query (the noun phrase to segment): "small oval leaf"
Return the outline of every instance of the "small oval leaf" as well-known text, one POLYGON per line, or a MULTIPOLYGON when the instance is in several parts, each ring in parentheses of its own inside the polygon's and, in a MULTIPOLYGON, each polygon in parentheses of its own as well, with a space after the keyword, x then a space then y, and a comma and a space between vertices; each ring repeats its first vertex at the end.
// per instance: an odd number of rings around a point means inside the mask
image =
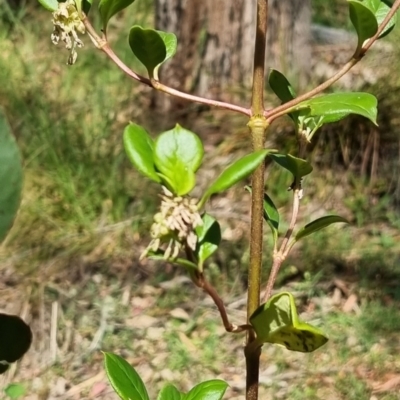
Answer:
POLYGON ((284 292, 275 295, 270 298, 268 302, 263 304, 254 312, 250 318, 250 322, 254 329, 257 335, 257 342, 261 343, 273 343, 281 345, 292 351, 311 352, 325 344, 328 340, 325 334, 319 329, 308 324, 298 320, 298 315, 293 295, 288 292, 284 292))
POLYGON ((99 11, 103 25, 103 29, 106 33, 108 23, 111 18, 119 12, 131 5, 135 0, 101 0, 99 4, 99 11))
POLYGON ((131 28, 129 35, 129 44, 133 53, 146 68, 150 77, 153 78, 158 79, 155 69, 167 58, 167 49, 163 39, 157 31, 152 29, 144 29, 141 27, 136 25, 131 28))
POLYGON ((270 69, 268 80, 270 87, 282 102, 285 103, 297 97, 295 91, 285 76, 280 72, 274 69, 270 69))
POLYGON ((177 388, 171 384, 167 384, 169 385, 164 386, 158 395, 157 400, 181 400, 183 396, 183 394, 179 392, 177 388))
POLYGON ((198 237, 198 241, 195 253, 197 258, 199 262, 199 269, 201 272, 203 268, 204 261, 208 258, 217 250, 221 240, 221 231, 219 223, 211 216, 206 213, 202 217, 203 225, 196 227, 196 233, 198 237))
POLYGON ((247 177, 254 172, 254 171, 264 160, 269 151, 267 150, 260 150, 243 157, 236 161, 224 170, 205 192, 199 204, 199 208, 201 208, 209 198, 213 194, 219 193, 230 188, 241 180, 247 177))
POLYGON ((185 395, 184 395, 182 400, 221 400, 228 386, 226 382, 221 380, 215 379, 216 380, 211 380, 203 382, 199 384, 194 387, 185 395))
POLYGON ((157 137, 154 147, 154 161, 156 168, 166 179, 170 190, 179 196, 184 195, 191 191, 195 184, 195 173, 201 164, 204 152, 202 142, 196 134, 184 128, 177 124, 173 129, 165 132, 157 137))
POLYGON ((364 41, 374 36, 378 29, 378 25, 377 20, 374 14, 362 1, 354 0, 348 0, 350 16, 351 21, 356 30, 358 38, 358 49, 363 45, 364 41))
POLYGON ((285 155, 286 154, 278 154, 270 154, 270 157, 278 164, 292 173, 295 179, 300 179, 304 176, 308 175, 312 172, 313 168, 310 163, 305 160, 295 157, 289 154, 285 155))
MULTIPOLYGON (((381 24, 390 10, 390 8, 384 1, 380 0, 364 0, 364 4, 372 11, 376 18, 378 26, 381 24)), ((379 39, 385 36, 392 31, 397 21, 397 14, 395 13, 380 35, 379 34, 379 39)))
POLYGON ((309 223, 299 230, 296 235, 295 238, 296 241, 328 226, 335 223, 349 223, 345 218, 335 215, 329 215, 317 219, 309 223))
POLYGON ((114 390, 122 400, 149 400, 149 397, 143 381, 135 370, 127 361, 115 354, 105 352, 104 355, 105 369, 109 380, 114 390))
POLYGON ((58 1, 56 0, 38 0, 41 5, 46 9, 53 12, 57 10, 58 8, 58 1))
POLYGON ((153 156, 153 150, 154 144, 152 139, 145 129, 138 125, 131 122, 124 130, 123 141, 125 150, 130 160, 140 173, 141 173, 152 180, 159 183, 161 180, 156 171, 153 156))
POLYGON ((377 101, 376 97, 368 93, 356 92, 350 93, 333 93, 313 98, 305 101, 296 106, 295 109, 300 110, 305 108, 309 108, 307 115, 310 116, 322 116, 324 119, 323 123, 338 121, 350 114, 357 114, 365 117, 372 121, 376 126, 377 112, 377 101))

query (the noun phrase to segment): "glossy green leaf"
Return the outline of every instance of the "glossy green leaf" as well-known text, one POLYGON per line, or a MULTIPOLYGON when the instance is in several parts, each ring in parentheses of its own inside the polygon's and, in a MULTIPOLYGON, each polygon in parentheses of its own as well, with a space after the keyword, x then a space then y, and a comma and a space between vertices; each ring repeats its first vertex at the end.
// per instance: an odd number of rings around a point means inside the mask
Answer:
POLYGON ((158 35, 159 34, 163 41, 165 45, 166 51, 166 55, 163 61, 161 62, 163 63, 172 57, 173 57, 176 52, 177 46, 177 38, 175 34, 161 31, 157 31, 158 35))
POLYGON ((54 11, 58 9, 58 1, 56 0, 38 0, 41 5, 46 9, 53 12, 54 11))
POLYGON ((0 374, 5 372, 8 368, 8 364, 13 363, 20 359, 29 349, 32 341, 32 333, 30 328, 19 316, 0 313, 0 374))
POLYGON ((92 0, 82 0, 82 9, 86 15, 88 14, 91 8, 92 4, 92 0))
POLYGON ((225 381, 214 379, 216 380, 211 380, 203 382, 197 385, 190 390, 187 394, 183 396, 182 400, 221 400, 228 386, 228 385, 225 381))
POLYGON ((201 208, 209 198, 213 194, 219 193, 228 189, 240 181, 252 174, 254 171, 264 160, 269 151, 267 150, 260 150, 243 157, 236 161, 224 170, 206 191, 199 203, 199 208, 201 208))
POLYGON ((149 397, 143 381, 133 367, 125 360, 119 356, 114 354, 105 352, 104 354, 105 368, 107 376, 114 390, 122 400, 149 400, 149 397))
POLYGON ((296 241, 311 234, 324 228, 332 224, 337 223, 350 223, 344 218, 339 216, 333 215, 329 215, 317 219, 309 223, 299 230, 295 237, 296 241))
POLYGON ((178 391, 178 389, 174 386, 170 384, 164 386, 157 396, 157 400, 181 400, 184 395, 178 391))
POLYGON ((279 212, 272 200, 268 195, 267 193, 264 193, 264 199, 263 203, 264 213, 264 218, 270 227, 273 234, 274 240, 276 243, 278 236, 279 225, 280 217, 279 212))
POLYGON ((126 8, 134 2, 134 0, 101 0, 99 4, 99 11, 101 18, 103 26, 103 30, 106 31, 109 20, 115 15, 119 12, 126 8))
POLYGON ((363 45, 364 41, 372 37, 377 32, 378 26, 377 20, 374 14, 370 9, 363 1, 353 0, 348 0, 350 16, 351 21, 356 30, 358 38, 358 49, 363 45))
POLYGON ((152 139, 145 129, 138 125, 131 122, 125 129, 124 132, 123 139, 125 150, 132 164, 136 167, 138 171, 155 182, 161 182, 154 165, 153 152, 154 144, 152 139))
MULTIPOLYGON (((378 25, 380 25, 390 10, 390 8, 384 1, 378 0, 364 0, 364 4, 372 11, 376 18, 378 25)), ((397 16, 395 13, 386 26, 383 31, 379 36, 379 39, 387 35, 394 27, 397 21, 397 16)))
POLYGON ((204 151, 202 143, 198 136, 192 132, 183 128, 177 124, 174 128, 159 135, 155 142, 154 149, 154 161, 156 168, 160 173, 160 176, 166 178, 170 190, 179 196, 184 195, 191 191, 195 184, 195 173, 200 166, 203 158, 204 151))
POLYGON ((285 76, 280 72, 274 69, 270 69, 268 80, 270 87, 282 102, 285 103, 297 97, 295 91, 285 76))
POLYGON ((260 306, 253 314, 250 318, 250 322, 254 329, 257 335, 257 340, 260 344, 268 342, 281 345, 292 351, 308 352, 312 352, 327 342, 328 338, 321 330, 306 323, 299 321, 293 294, 286 292, 273 295, 268 302, 260 306))
POLYGON ((0 196, 0 243, 4 238, 11 227, 16 216, 19 207, 21 196, 23 180, 23 172, 21 163, 21 159, 18 147, 7 121, 1 109, 0 110, 0 196))
POLYGON ((129 43, 132 50, 135 55, 144 65, 148 71, 150 77, 153 78, 158 79, 158 70, 161 65, 175 54, 177 47, 177 38, 175 34, 151 29, 144 29, 139 26, 132 26, 129 36, 129 43))
POLYGON ((289 154, 285 155, 286 154, 270 154, 270 156, 275 162, 291 172, 296 179, 299 179, 311 173, 313 169, 310 163, 305 160, 295 157, 289 154))
POLYGON ((196 232, 198 239, 196 250, 196 255, 199 262, 199 268, 201 272, 204 261, 208 258, 217 250, 221 240, 221 231, 219 223, 211 216, 206 213, 202 216, 203 224, 204 225, 196 227, 196 232))
POLYGON ((376 120, 377 116, 377 101, 376 97, 368 93, 356 92, 350 93, 333 93, 313 98, 305 101, 296 106, 297 110, 308 108, 310 111, 303 113, 310 116, 322 116, 324 124, 325 123, 337 121, 350 114, 357 114, 365 117, 372 121, 375 124, 377 124, 376 120))
POLYGON ((5 394, 11 399, 16 399, 21 398, 26 395, 26 389, 23 385, 19 384, 9 384, 4 390, 5 394))

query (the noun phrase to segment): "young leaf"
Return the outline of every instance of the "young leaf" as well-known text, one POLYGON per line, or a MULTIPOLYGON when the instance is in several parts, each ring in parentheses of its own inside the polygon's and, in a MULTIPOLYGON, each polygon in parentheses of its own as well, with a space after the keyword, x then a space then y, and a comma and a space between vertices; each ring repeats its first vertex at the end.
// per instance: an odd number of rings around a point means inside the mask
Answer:
MULTIPOLYGON (((373 12, 376 18, 378 26, 380 25, 390 10, 390 8, 384 1, 380 0, 364 0, 364 4, 373 12)), ((394 27, 397 21, 397 16, 395 13, 379 36, 381 38, 387 35, 394 27)))
POLYGON ((29 349, 32 341, 32 333, 30 328, 19 316, 0 313, 0 374, 6 371, 9 363, 13 363, 20 359, 29 349))
POLYGON ((111 18, 119 12, 126 8, 134 2, 134 0, 101 0, 99 4, 99 11, 103 25, 103 29, 106 33, 108 23, 111 18))
POLYGON ((158 136, 154 146, 154 162, 157 170, 166 178, 171 191, 179 196, 184 195, 191 191, 195 184, 195 173, 201 164, 204 152, 202 143, 198 136, 192 132, 183 128, 177 124, 173 129, 165 132, 158 136))
POLYGON ((317 219, 309 223, 299 230, 296 235, 295 238, 296 241, 328 226, 335 223, 350 223, 344 218, 339 216, 333 215, 329 215, 317 219))
POLYGON ((285 76, 280 72, 274 69, 270 69, 268 81, 271 88, 281 101, 285 103, 297 97, 295 91, 285 76))
POLYGON ((260 150, 242 157, 225 169, 206 191, 199 203, 199 209, 203 206, 210 196, 228 189, 254 172, 254 171, 264 160, 269 151, 267 150, 260 150))
POLYGON ((105 352, 104 354, 105 368, 108 378, 114 390, 122 400, 149 400, 149 397, 143 381, 133 367, 124 359, 114 354, 105 352))
POLYGON ((10 128, 4 115, 0 108, 0 196, 0 242, 4 239, 9 229, 11 228, 19 207, 21 196, 23 180, 23 173, 20 154, 17 144, 13 136, 10 128))
POLYGON ((56 0, 38 0, 41 5, 46 9, 53 12, 57 10, 58 8, 58 1, 56 0))
POLYGON ((158 35, 159 34, 163 41, 165 45, 166 51, 166 55, 163 61, 161 62, 163 63, 172 57, 176 53, 177 45, 177 38, 175 34, 161 31, 157 31, 158 35))
POLYGON ((214 379, 216 380, 211 380, 203 382, 197 385, 190 390, 187 394, 183 396, 182 400, 221 400, 228 386, 228 385, 225 381, 214 379))
POLYGON ((253 314, 250 318, 250 322, 254 329, 257 335, 257 340, 260 344, 268 342, 281 345, 292 351, 308 352, 312 352, 326 343, 328 339, 324 333, 319 329, 303 322, 299 321, 293 294, 286 292, 273 295, 268 302, 260 306, 253 314))
POLYGON ((83 12, 87 15, 89 12, 92 5, 92 0, 82 0, 82 8, 83 12))
POLYGON ((270 154, 270 156, 275 162, 291 172, 295 179, 300 179, 304 176, 309 174, 312 172, 313 168, 310 163, 305 160, 292 156, 289 154, 286 155, 282 154, 270 154))
POLYGON ((350 114, 357 114, 365 117, 372 121, 376 126, 377 110, 377 100, 375 96, 367 93, 355 92, 351 93, 333 93, 313 98, 305 101, 296 106, 295 109, 300 110, 305 108, 309 108, 309 112, 305 112, 308 116, 321 116, 324 118, 323 123, 333 122, 341 119, 350 114))
POLYGON ((161 181, 160 177, 159 177, 155 168, 153 156, 153 150, 154 144, 152 139, 143 127, 133 123, 131 123, 125 128, 123 138, 125 150, 130 160, 140 173, 154 181, 160 183, 161 181))
POLYGON ((363 45, 364 41, 372 37, 376 33, 378 29, 378 25, 377 20, 373 12, 362 1, 356 0, 348 0, 350 16, 351 21, 356 30, 358 38, 358 50, 363 45))
POLYGON ((169 384, 165 386, 164 386, 157 396, 157 400, 181 400, 184 395, 178 391, 175 386, 169 384))
POLYGON ((205 260, 208 258, 217 250, 221 240, 221 231, 219 223, 211 216, 206 213, 202 217, 203 225, 196 228, 196 233, 198 237, 198 241, 196 249, 196 255, 199 262, 199 269, 201 272, 205 260))

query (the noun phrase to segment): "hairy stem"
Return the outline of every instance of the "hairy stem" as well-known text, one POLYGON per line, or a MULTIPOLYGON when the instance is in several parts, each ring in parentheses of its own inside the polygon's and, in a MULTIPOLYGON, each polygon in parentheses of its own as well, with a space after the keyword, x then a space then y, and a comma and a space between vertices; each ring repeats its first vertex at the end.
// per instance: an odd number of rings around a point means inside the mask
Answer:
MULTIPOLYGON (((264 110, 265 53, 268 16, 268 0, 257 0, 256 32, 255 39, 252 96, 251 112, 252 116, 248 125, 251 131, 254 152, 264 148, 265 134, 268 124, 266 120, 263 116, 264 110)), ((262 259, 263 229, 263 208, 264 186, 264 176, 265 166, 263 162, 256 170, 252 177, 252 195, 250 245, 250 257, 248 277, 248 293, 247 316, 248 322, 250 317, 260 304, 260 283, 262 259)), ((251 352, 245 351, 246 363, 246 400, 258 400, 259 378, 260 348, 255 351, 251 352)), ((255 341, 254 331, 249 331, 247 338, 247 349, 251 342, 255 341)))

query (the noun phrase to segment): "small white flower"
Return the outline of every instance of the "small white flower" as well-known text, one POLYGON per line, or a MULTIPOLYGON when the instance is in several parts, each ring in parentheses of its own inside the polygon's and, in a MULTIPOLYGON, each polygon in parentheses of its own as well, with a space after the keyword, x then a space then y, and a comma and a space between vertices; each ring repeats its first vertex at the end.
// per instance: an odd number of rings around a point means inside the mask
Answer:
POLYGON ((70 51, 67 64, 71 65, 76 62, 77 56, 76 47, 80 48, 83 47, 83 43, 78 36, 78 33, 83 34, 85 33, 85 27, 79 16, 74 0, 66 0, 68 1, 58 3, 58 9, 53 12, 53 21, 54 29, 51 38, 52 42, 57 45, 60 41, 64 42, 66 49, 70 51))
POLYGON ((164 252, 164 259, 176 258, 184 245, 195 251, 197 242, 197 236, 195 232, 195 228, 204 224, 198 211, 197 200, 182 196, 175 197, 167 188, 162 187, 164 194, 161 195, 161 200, 160 211, 154 215, 154 221, 151 227, 150 232, 152 239, 149 245, 140 257, 141 260, 151 251, 157 251, 163 243, 168 243, 166 250, 164 252))

